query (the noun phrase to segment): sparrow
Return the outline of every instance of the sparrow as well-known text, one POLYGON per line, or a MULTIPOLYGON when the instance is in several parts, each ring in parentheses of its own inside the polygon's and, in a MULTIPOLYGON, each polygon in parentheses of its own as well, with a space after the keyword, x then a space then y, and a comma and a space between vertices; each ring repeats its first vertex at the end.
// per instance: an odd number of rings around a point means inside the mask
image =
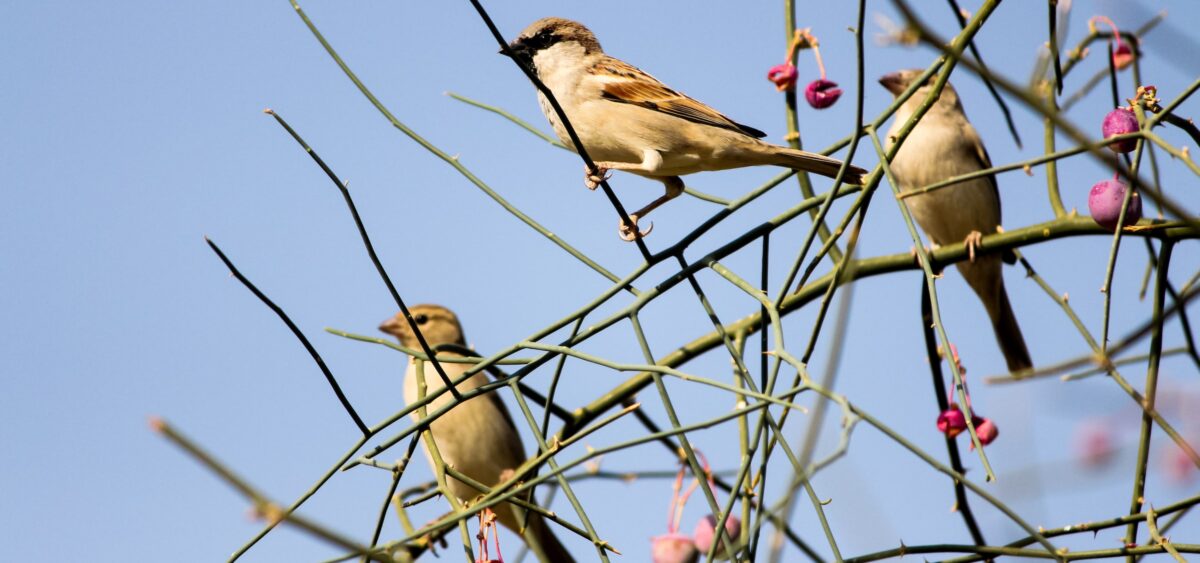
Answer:
MULTIPOLYGON (((734 121, 710 107, 671 88, 636 67, 605 54, 593 33, 579 22, 550 16, 533 22, 508 46, 513 56, 533 70, 558 101, 590 157, 595 160, 596 170, 585 170, 585 186, 594 190, 611 170, 622 170, 663 182, 666 194, 629 215, 633 225, 621 224, 620 237, 629 242, 650 232, 639 232, 635 222, 685 190, 681 175, 759 165, 775 165, 835 177, 843 162, 830 157, 775 145, 760 140, 766 133, 734 121)), ((542 111, 561 141, 574 151, 573 142, 544 93, 537 92, 542 111)), ((861 184, 866 171, 850 165, 843 179, 848 183, 861 184)))
MULTIPOLYGON (((527 459, 516 425, 497 392, 491 392, 467 400, 453 408, 428 426, 443 462, 484 485, 493 486, 503 481, 527 459)), ((493 507, 500 523, 522 537, 542 562, 573 562, 572 558, 540 515, 530 514, 516 505, 507 503, 493 507)), ((438 305, 424 304, 410 308, 414 321, 431 348, 448 345, 462 349, 467 348, 463 330, 457 316, 447 308, 438 305)), ((417 338, 401 312, 380 324, 380 330, 396 337, 404 347, 419 348, 417 338)), ((410 358, 404 379, 404 397, 407 405, 418 401, 416 358, 410 358)), ((466 503, 482 494, 465 483, 447 475, 447 484, 452 493, 466 503)), ((445 386, 433 367, 426 364, 423 369, 427 394, 432 394, 445 386)), ((489 382, 487 375, 481 371, 455 387, 464 393, 489 382)), ((451 381, 458 379, 473 364, 448 362, 441 364, 451 381)), ((429 412, 443 407, 455 400, 450 393, 444 393, 428 405, 429 412)), ((430 467, 436 467, 427 444, 423 444, 430 467)), ((415 422, 421 420, 417 411, 410 415, 415 422)))
MULTIPOLYGON (((957 263, 958 269, 983 304, 991 320, 995 335, 1010 372, 1032 367, 1032 361, 1005 289, 1000 262, 1015 263, 1014 253, 976 255, 982 233, 996 233, 1001 222, 1001 205, 995 176, 989 175, 905 199, 913 216, 934 245, 946 245, 964 241, 968 248, 969 261, 957 263)), ((910 191, 960 175, 990 168, 992 164, 980 137, 965 115, 961 101, 953 86, 947 83, 936 102, 916 125, 899 149, 891 165, 901 191, 910 191)), ((896 111, 887 141, 889 148, 902 127, 923 102, 932 87, 928 81, 896 111)), ((887 74, 879 79, 881 85, 898 97, 923 73, 919 70, 904 70, 887 74)))

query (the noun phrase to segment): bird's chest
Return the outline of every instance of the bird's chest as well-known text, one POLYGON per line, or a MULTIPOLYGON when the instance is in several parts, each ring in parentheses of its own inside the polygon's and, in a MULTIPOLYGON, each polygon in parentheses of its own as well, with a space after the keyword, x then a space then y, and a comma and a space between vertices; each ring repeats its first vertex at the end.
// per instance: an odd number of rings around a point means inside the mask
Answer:
MULTIPOLYGON (((950 244, 959 241, 972 231, 988 234, 994 231, 1000 220, 999 202, 990 179, 978 178, 905 199, 916 220, 933 241, 939 244, 950 244)), ((959 175, 975 172, 982 168, 975 148, 956 130, 922 123, 912 133, 901 147, 891 166, 903 192, 917 190, 959 175)))

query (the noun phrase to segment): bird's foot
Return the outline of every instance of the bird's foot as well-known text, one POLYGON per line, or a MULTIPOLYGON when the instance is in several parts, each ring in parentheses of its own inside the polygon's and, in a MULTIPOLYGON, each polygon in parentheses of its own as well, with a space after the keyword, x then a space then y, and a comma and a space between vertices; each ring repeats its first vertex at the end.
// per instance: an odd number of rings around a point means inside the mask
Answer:
POLYGON ((611 172, 609 169, 599 165, 598 164, 594 170, 585 165, 585 185, 589 190, 594 190, 603 182, 611 177, 611 172))
POLYGON ((654 227, 653 223, 644 231, 640 231, 637 224, 638 217, 635 213, 629 216, 629 225, 622 219, 619 224, 619 236, 623 241, 631 242, 644 237, 651 233, 654 227))
POLYGON ((980 244, 982 237, 982 233, 978 231, 971 231, 964 241, 967 249, 970 261, 974 263, 976 251, 980 244))
MULTIPOLYGON (((920 267, 920 256, 915 246, 911 246, 909 252, 911 257, 916 264, 920 267)), ((926 254, 930 254, 938 247, 935 245, 925 245, 924 247, 926 254)))

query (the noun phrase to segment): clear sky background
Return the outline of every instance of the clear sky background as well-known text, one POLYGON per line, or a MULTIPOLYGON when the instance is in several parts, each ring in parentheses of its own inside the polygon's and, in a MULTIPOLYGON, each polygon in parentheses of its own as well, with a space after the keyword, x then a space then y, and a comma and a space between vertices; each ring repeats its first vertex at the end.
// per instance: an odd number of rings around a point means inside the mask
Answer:
MULTIPOLYGON (((298 498, 355 440, 358 433, 303 350, 281 323, 236 282, 202 242, 207 234, 309 335, 369 424, 400 410, 403 354, 324 333, 327 326, 370 335, 395 307, 363 251, 341 197, 317 167, 261 109, 271 106, 287 119, 349 184, 384 262, 408 303, 442 302, 459 312, 472 345, 485 354, 518 341, 592 300, 609 283, 512 217, 449 167, 391 127, 344 77, 284 0, 268 2, 5 2, 0 8, 0 50, 7 79, 0 91, 0 167, 4 172, 0 225, 1 384, 0 559, 15 561, 76 556, 95 561, 221 561, 258 531, 244 499, 146 427, 148 415, 162 415, 283 504, 298 498)), ((616 218, 602 195, 582 188, 581 161, 496 117, 442 95, 448 90, 503 107, 547 130, 530 85, 498 48, 467 2, 313 2, 303 5, 339 52, 398 118, 461 161, 508 200, 620 276, 641 263, 636 248, 616 239, 616 218)), ((1004 370, 984 312, 955 271, 939 283, 947 326, 970 371, 976 407, 999 424, 1002 436, 987 449, 1000 481, 986 486, 1035 525, 1050 527, 1119 516, 1128 509, 1139 410, 1108 378, 985 387, 979 378, 1004 370), (1076 451, 1080 423, 1100 424, 1122 449, 1104 468, 1083 470, 1076 451)), ((780 142, 786 130, 782 97, 764 77, 787 47, 780 3, 545 2, 487 3, 498 26, 510 38, 539 16, 560 15, 586 22, 609 51, 780 142)), ((871 429, 859 427, 848 455, 814 480, 845 556, 920 543, 970 541, 953 507, 951 483, 871 429)), ((849 333, 837 389, 933 454, 944 459, 917 315, 919 274, 908 272, 856 283, 849 333)), ((1128 29, 1141 25, 1161 3, 1171 15, 1147 40, 1143 74, 1168 101, 1200 73, 1186 23, 1200 21, 1194 1, 1077 2, 1067 46, 1086 34, 1086 18, 1105 13, 1128 29)), ((648 538, 665 531, 669 481, 583 482, 577 488, 601 534, 634 561, 648 560, 648 538)), ((848 94, 828 111, 800 110, 805 146, 824 147, 852 130, 854 85, 853 2, 801 2, 799 22, 819 35, 829 74, 848 94)), ((1100 331, 1101 285, 1111 239, 1089 236, 1030 247, 1025 253, 1058 292, 1066 292, 1091 331, 1100 331)), ((976 40, 989 65, 1024 82, 1045 36, 1044 8, 1038 2, 1006 2, 976 40)), ((385 472, 363 468, 337 476, 301 513, 366 542, 389 480, 385 472)), ((1085 343, 1044 293, 1012 267, 1005 280, 1037 365, 1083 355, 1085 343)), ((1017 149, 980 81, 960 70, 953 78, 996 164, 1029 159, 1041 153, 1041 120, 1012 101, 1025 149, 1017 149)), ((693 295, 683 284, 645 310, 643 319, 659 356, 712 329, 693 295)), ((1114 289, 1113 334, 1120 335, 1148 317, 1151 303, 1136 298, 1147 257, 1140 240, 1123 245, 1114 289)), ((1193 441, 1200 440, 1200 419, 1186 414, 1200 392, 1195 365, 1177 356, 1164 362, 1161 386, 1165 415, 1193 441)), ((1012 229, 1050 219, 1042 169, 1000 177, 1005 227, 1012 229)), ((797 202, 798 191, 791 181, 743 210, 691 247, 693 259, 797 202)), ((893 69, 927 66, 932 50, 878 46, 868 40, 865 111, 872 118, 891 98, 873 79, 893 69)), ((863 256, 906 252, 912 243, 885 188, 874 203, 860 244, 863 256)), ((655 212, 651 250, 664 248, 719 209, 686 196, 655 212)), ((321 561, 339 551, 283 528, 252 549, 245 561, 321 561)), ((560 393, 564 406, 577 406, 624 380, 622 375, 571 360, 560 393)), ((1197 480, 1172 478, 1157 434, 1146 498, 1158 507, 1197 492, 1197 480)), ((1076 157, 1060 166, 1065 204, 1086 211, 1087 189, 1107 175, 1091 160, 1076 157)), ((686 421, 702 420, 732 409, 730 397, 676 382, 670 386, 686 421)), ((689 186, 734 198, 779 171, 752 169, 691 176, 689 186)), ((709 271, 699 277, 725 323, 757 310, 756 305, 709 271)), ((602 460, 605 470, 672 470, 671 453, 652 443, 602 460)), ((1162 186, 1194 213, 1200 208, 1195 177, 1161 153, 1162 186)), ((693 436, 719 470, 737 463, 735 424, 693 436)), ((627 326, 620 326, 580 347, 612 359, 638 361, 641 355, 627 326)), ((772 236, 774 284, 790 263, 808 224, 799 219, 772 236)), ((1103 87, 1072 109, 1068 117, 1096 136, 1111 102, 1103 87)), ((630 209, 658 195, 661 185, 618 172, 611 183, 630 209)), ((1004 516, 971 499, 991 543, 1022 535, 1004 516)), ((730 381, 728 357, 716 351, 685 365, 688 372, 730 381)), ((792 523, 812 545, 829 554, 810 505, 800 502, 792 523)), ((811 305, 787 320, 788 346, 803 349, 815 316, 811 305)), ((1200 265, 1196 242, 1177 249, 1172 278, 1182 284, 1200 265)), ((943 2, 921 2, 924 16, 948 37, 956 26, 943 2)), ((725 262, 746 277, 757 277, 759 247, 754 243, 725 262)), ((595 447, 618 443, 642 430, 624 421, 588 439, 595 447)), ((1074 91, 1105 64, 1100 45, 1066 83, 1074 91)), ((1076 549, 1117 547, 1118 530, 1061 542, 1076 549)), ((1200 543, 1200 526, 1186 520, 1171 533, 1176 540, 1200 543)), ((894 16, 889 3, 871 2, 867 34, 880 33, 875 14, 894 16)), ((684 518, 686 530, 708 510, 696 498, 684 518)), ((419 524, 442 513, 436 501, 413 512, 419 524)), ((811 55, 799 58, 802 85, 816 77, 811 55)), ((405 478, 405 486, 430 478, 420 460, 405 478)), ((671 272, 661 266, 638 282, 651 288, 671 272)), ((837 424, 832 417, 820 452, 834 448, 837 424)), ((665 425, 656 396, 642 396, 652 416, 665 425)), ((798 418, 786 429, 798 444, 808 420, 798 418)), ((874 167, 874 154, 865 143, 854 163, 874 167)), ((577 554, 590 553, 585 541, 559 534, 577 554)), ((973 479, 983 480, 977 457, 963 454, 973 479)), ((1178 323, 1170 323, 1166 347, 1182 344, 1178 323)), ((1123 372, 1140 386, 1145 366, 1136 363, 1123 372)), ((390 514, 383 539, 398 538, 401 528, 390 514)), ((810 365, 819 374, 829 359, 823 346, 810 365)), ((1200 100, 1193 98, 1178 113, 1200 115, 1200 100)), ((544 389, 549 377, 543 370, 526 381, 544 389)), ((1132 97, 1130 73, 1123 73, 1122 97, 1132 97)), ((620 295, 591 321, 629 301, 620 295)), ((1187 145, 1187 137, 1168 128, 1166 138, 1187 145)), ((556 501, 555 510, 575 520, 568 504, 556 501)))

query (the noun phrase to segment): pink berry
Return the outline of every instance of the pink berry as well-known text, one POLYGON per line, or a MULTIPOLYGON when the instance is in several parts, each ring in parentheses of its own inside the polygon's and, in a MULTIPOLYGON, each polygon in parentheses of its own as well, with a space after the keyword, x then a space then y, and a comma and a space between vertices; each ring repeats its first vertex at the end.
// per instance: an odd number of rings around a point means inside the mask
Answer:
POLYGON ((683 534, 675 533, 669 533, 652 538, 652 563, 691 563, 697 560, 698 554, 691 538, 683 534))
MULTIPOLYGON (((1115 231, 1118 223, 1122 204, 1126 196, 1127 186, 1122 182, 1114 179, 1099 182, 1091 188, 1088 200, 1089 209, 1093 219, 1099 225, 1111 231, 1115 231)), ((1142 218, 1142 207, 1140 197, 1135 191, 1132 195, 1126 211, 1125 225, 1133 225, 1142 218)))
MULTIPOLYGON (((974 417, 973 421, 977 435, 981 444, 986 446, 995 440, 998 436, 998 428, 990 419, 986 418, 974 417)), ((972 450, 974 445, 972 442, 971 448, 972 450)))
MULTIPOLYGON (((694 547, 701 553, 707 553, 714 542, 715 534, 716 517, 710 514, 701 519, 693 530, 694 547)), ((736 543, 741 531, 741 521, 735 516, 729 515, 725 522, 725 535, 732 543, 736 543)), ((723 540, 716 550, 717 558, 727 558, 723 540)))
POLYGON ((819 79, 810 83, 807 87, 805 93, 806 100, 810 106, 816 109, 823 109, 832 106, 839 99, 842 94, 842 90, 837 87, 837 83, 823 79, 819 79))
POLYGON ((1081 464, 1090 468, 1099 468, 1111 461, 1116 451, 1112 441, 1112 432, 1105 425, 1095 422, 1083 424, 1077 431, 1076 447, 1080 457, 1081 464))
POLYGON ((966 429, 966 422, 965 417, 956 404, 952 403, 949 409, 940 413, 937 419, 937 427, 939 431, 947 435, 948 437, 953 438, 966 429))
POLYGON ((767 78, 775 84, 778 91, 789 91, 794 89, 798 74, 795 66, 789 62, 773 66, 768 72, 767 78))
MULTIPOLYGON (((1136 132, 1140 129, 1137 119, 1133 111, 1127 108, 1117 108, 1106 115, 1102 124, 1102 133, 1106 139, 1118 135, 1136 132)), ((1121 141, 1114 142, 1108 145, 1111 150, 1118 153, 1127 153, 1134 150, 1137 143, 1137 139, 1126 139, 1121 141)))
POLYGON ((1115 70, 1122 70, 1132 64, 1134 57, 1132 50, 1127 43, 1121 43, 1114 49, 1112 57, 1115 70))
POLYGON ((1187 454, 1177 446, 1172 446, 1165 453, 1166 460, 1165 468, 1168 475, 1173 482, 1177 485, 1186 485, 1195 478, 1196 467, 1187 454))

